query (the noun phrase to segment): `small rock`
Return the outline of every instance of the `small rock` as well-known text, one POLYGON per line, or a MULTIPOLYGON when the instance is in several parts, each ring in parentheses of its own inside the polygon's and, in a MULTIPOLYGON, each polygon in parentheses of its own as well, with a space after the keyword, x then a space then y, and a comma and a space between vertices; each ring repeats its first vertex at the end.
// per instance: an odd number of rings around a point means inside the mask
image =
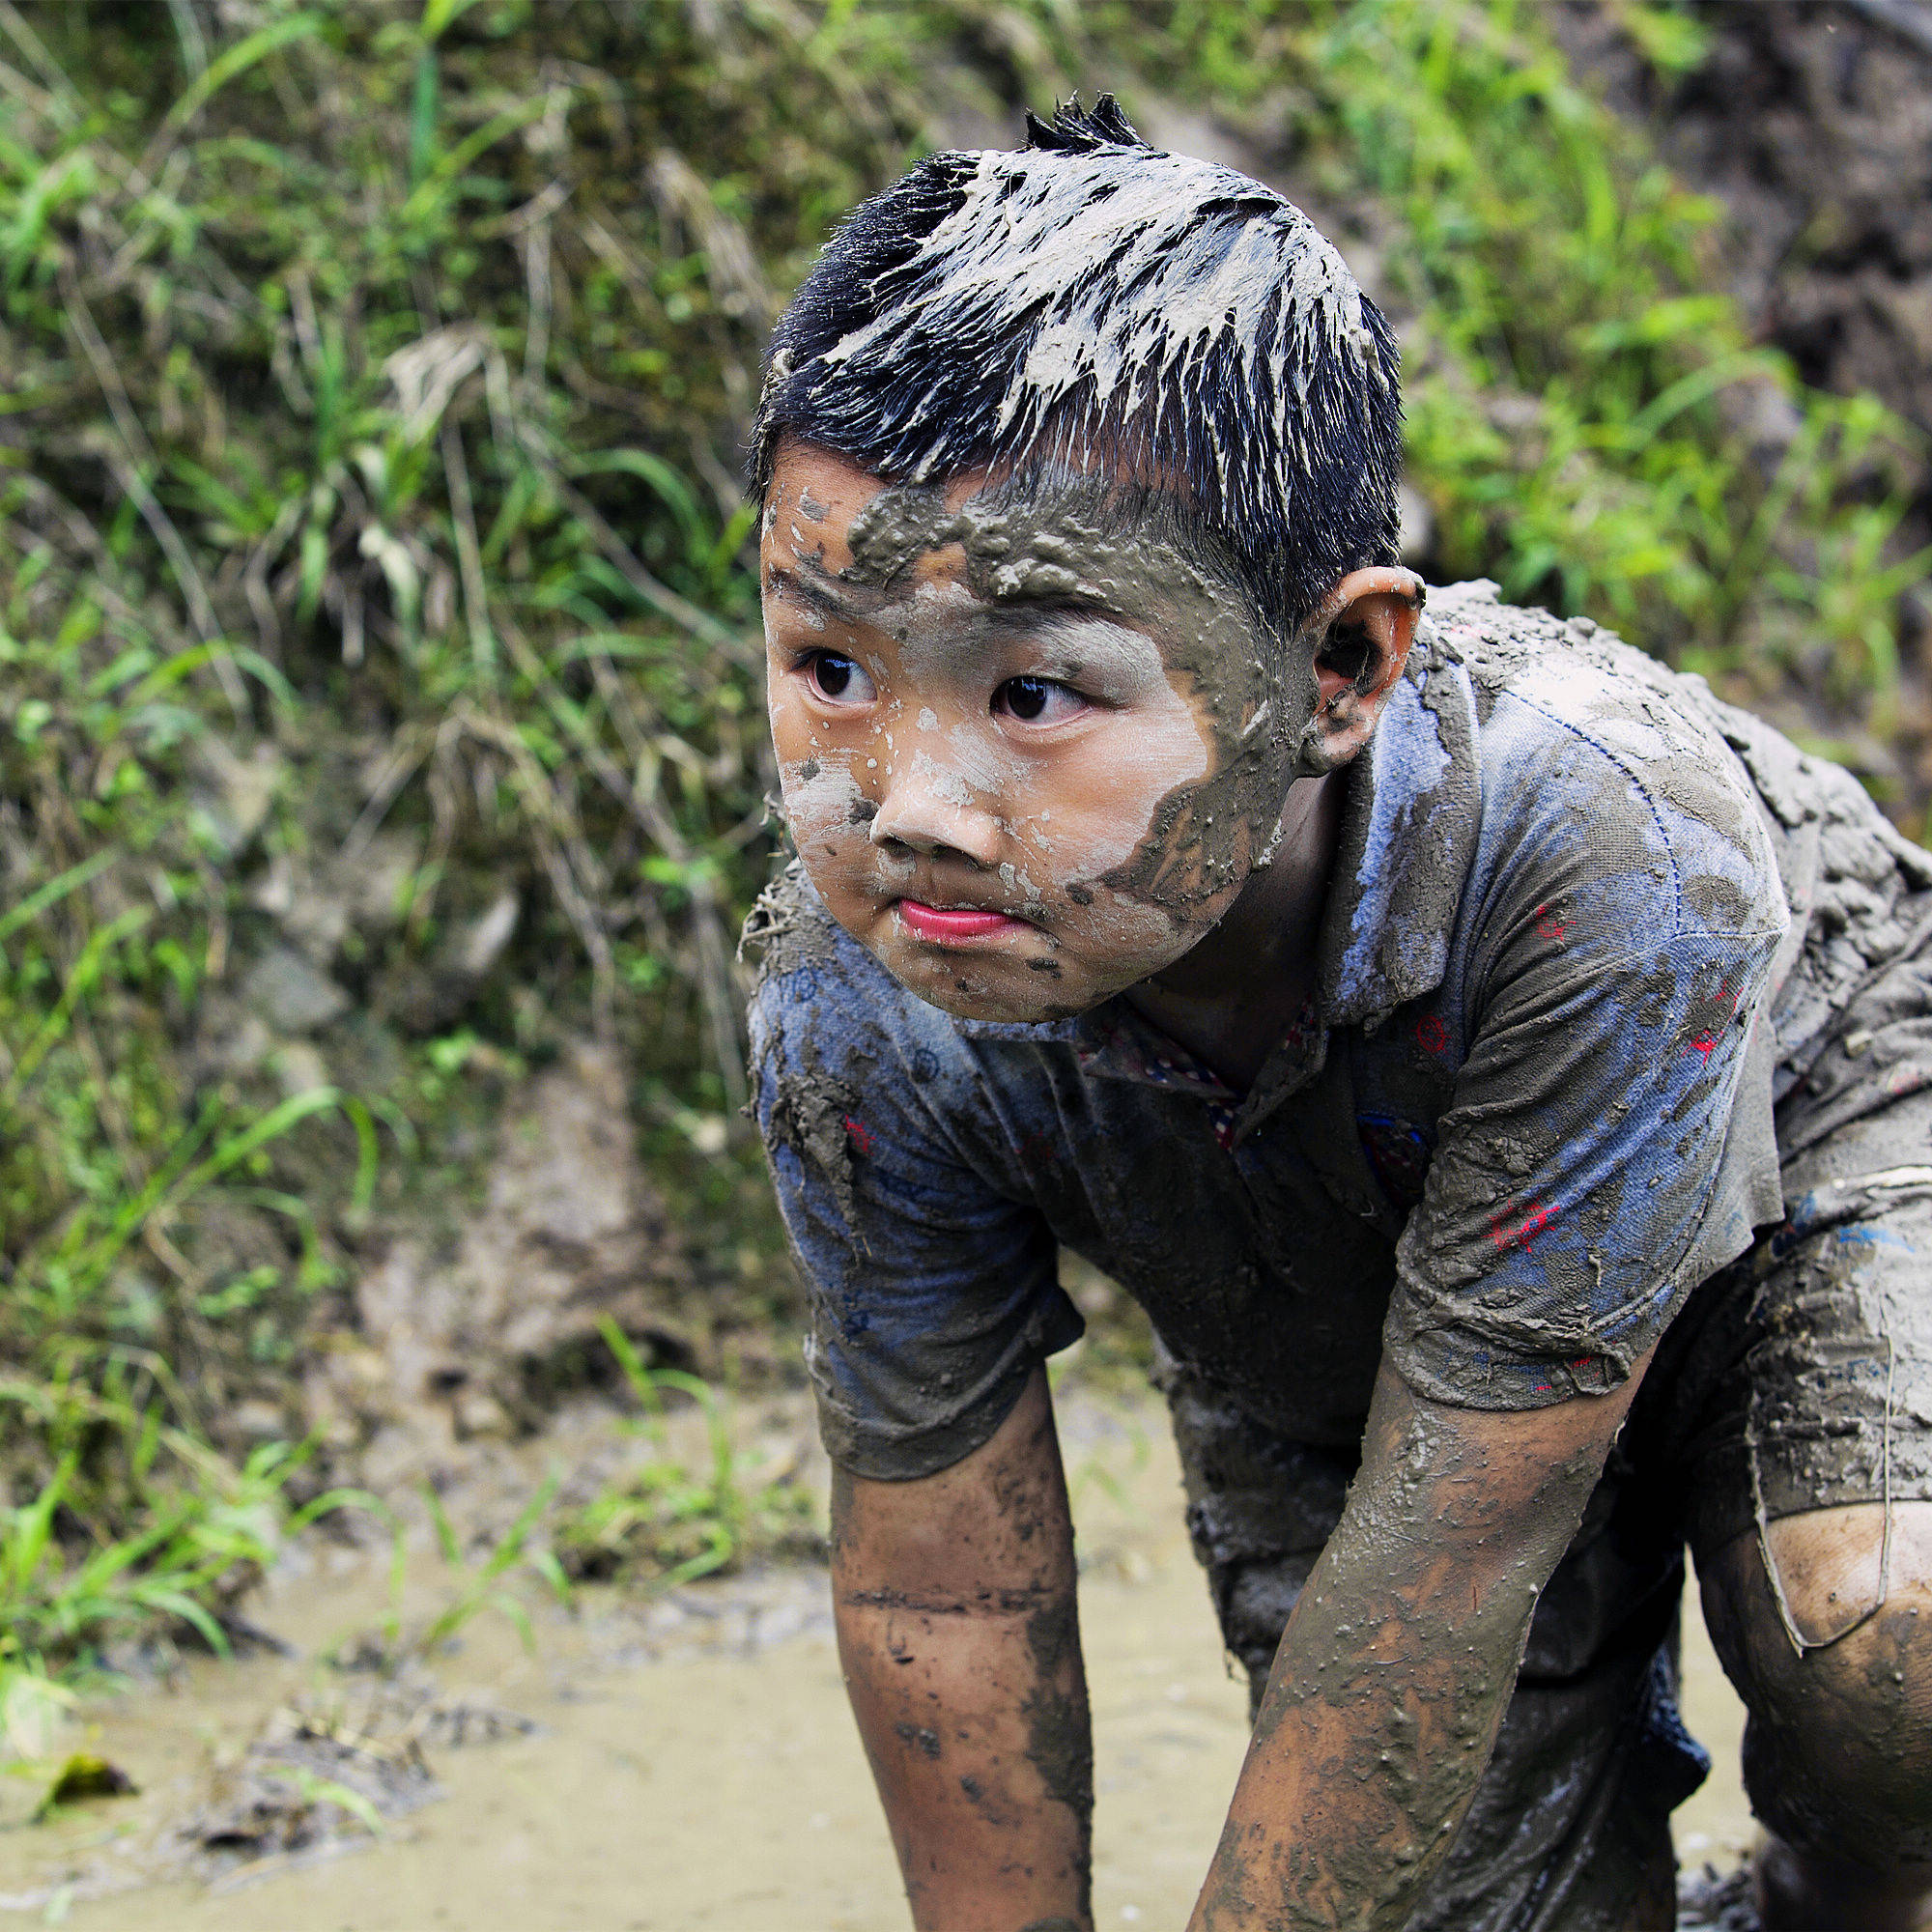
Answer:
POLYGON ((209 736, 197 740, 195 753, 196 772, 192 797, 202 826, 228 858, 236 858, 251 843, 268 817, 284 774, 284 765, 271 744, 258 743, 246 757, 240 756, 218 737, 209 736))
POLYGON ((329 1069, 321 1053, 307 1041, 297 1040, 284 1043, 271 1057, 270 1065, 284 1095, 289 1099, 331 1085, 329 1069))
POLYGON ((275 1051, 276 1041, 266 1023, 254 1012, 241 1015, 233 1029, 213 1044, 211 1055, 212 1063, 219 1071, 243 1077, 258 1070, 275 1051))
POLYGON ((326 969, 339 949, 349 922, 348 903, 342 892, 327 890, 305 863, 293 860, 285 853, 273 853, 268 870, 251 885, 248 902, 274 919, 285 936, 319 968, 326 969))
POLYGON ((459 1438, 468 1440, 484 1439, 507 1439, 515 1434, 512 1420, 500 1403, 485 1391, 470 1390, 463 1393, 455 1403, 455 1421, 459 1438))
POLYGON ((519 902, 515 894, 506 891, 500 895, 483 914, 461 932, 453 949, 454 962, 462 971, 479 980, 487 973, 500 955, 513 934, 519 918, 519 902))
POLYGON ((77 1752, 69 1757, 49 1784, 33 1816, 36 1823, 43 1822, 59 1807, 89 1800, 136 1795, 139 1788, 126 1771, 111 1761, 91 1752, 77 1752))
POLYGON ((313 1033, 344 1014, 352 1004, 345 990, 294 949, 278 946, 263 956, 248 974, 242 988, 245 1002, 276 1032, 291 1037, 313 1033))
POLYGON ((287 1419, 279 1404, 261 1399, 249 1399, 238 1404, 227 1414, 227 1429, 240 1436, 259 1441, 272 1440, 285 1437, 291 1433, 287 1419))
POLYGON ((373 935, 388 932, 400 925, 407 910, 409 886, 423 858, 420 838, 401 832, 384 831, 372 838, 356 859, 349 876, 342 882, 349 895, 349 917, 357 930, 373 935))

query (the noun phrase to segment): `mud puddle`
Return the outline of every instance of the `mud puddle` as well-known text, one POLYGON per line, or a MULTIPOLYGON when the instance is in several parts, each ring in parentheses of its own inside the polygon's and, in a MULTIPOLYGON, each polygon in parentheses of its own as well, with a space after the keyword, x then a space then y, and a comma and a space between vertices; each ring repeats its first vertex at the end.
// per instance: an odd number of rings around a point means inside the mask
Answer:
MULTIPOLYGON (((393 1682, 317 1662, 355 1630, 379 1626, 390 1602, 382 1556, 324 1548, 267 1585, 249 1610, 297 1654, 186 1663, 168 1684, 90 1701, 66 1742, 124 1768, 140 1794, 78 1804, 34 1825, 35 1787, 0 1788, 0 1909, 88 1932, 138 1922, 146 1932, 663 1932, 710 1926, 735 1932, 903 1932, 906 1920, 892 1853, 843 1699, 821 1571, 782 1570, 645 1599, 586 1591, 571 1612, 526 1598, 537 1643, 528 1653, 504 1615, 479 1614, 453 1650, 393 1682)), ((1181 1528, 1179 1473, 1158 1406, 1072 1396, 1062 1411, 1081 1540, 1082 1613, 1096 1732, 1095 1925, 1183 1924, 1217 1833, 1245 1745, 1244 1694, 1224 1667, 1208 1605, 1181 1528)), ((1750 1833, 1734 1768, 1741 1715, 1693 1618, 1688 1647, 1688 1716, 1719 1763, 1710 1785, 1677 1815, 1685 1862, 1733 1863, 1750 1833)))

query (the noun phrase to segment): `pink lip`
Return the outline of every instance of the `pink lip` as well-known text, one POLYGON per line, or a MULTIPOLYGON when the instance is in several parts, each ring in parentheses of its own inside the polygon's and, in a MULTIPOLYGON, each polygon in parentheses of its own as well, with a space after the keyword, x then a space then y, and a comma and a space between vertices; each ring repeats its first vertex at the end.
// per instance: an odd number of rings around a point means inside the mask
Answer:
POLYGON ((916 937, 941 943, 953 943, 978 938, 1025 923, 1000 912, 972 908, 939 908, 907 898, 898 899, 895 908, 901 921, 916 937))

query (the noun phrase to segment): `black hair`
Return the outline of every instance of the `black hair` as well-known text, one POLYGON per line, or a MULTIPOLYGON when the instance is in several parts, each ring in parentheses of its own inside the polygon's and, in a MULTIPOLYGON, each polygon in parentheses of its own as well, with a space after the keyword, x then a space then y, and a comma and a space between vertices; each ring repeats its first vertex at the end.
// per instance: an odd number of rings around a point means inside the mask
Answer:
POLYGON ((1225 555, 1261 617, 1290 635, 1350 568, 1397 561, 1401 417, 1399 354, 1387 322, 1309 219, 1274 191, 1236 171, 1151 149, 1107 94, 1090 112, 1076 99, 1046 123, 1029 114, 1026 150, 936 154, 853 211, 825 249, 775 329, 753 438, 751 480, 762 498, 780 441, 793 435, 840 453, 889 481, 933 483, 980 465, 1112 467, 1168 489, 1179 523, 1225 555))

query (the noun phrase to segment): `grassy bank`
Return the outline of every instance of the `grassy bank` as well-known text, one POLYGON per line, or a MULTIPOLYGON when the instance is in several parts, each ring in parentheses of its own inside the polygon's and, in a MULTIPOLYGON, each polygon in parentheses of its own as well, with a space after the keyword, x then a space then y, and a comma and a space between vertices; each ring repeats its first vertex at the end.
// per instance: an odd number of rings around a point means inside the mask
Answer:
MULTIPOLYGON (((1411 480, 1433 515, 1429 567, 1593 615, 1758 695, 1796 687, 1883 738, 1897 703, 1897 592, 1925 569, 1889 549, 1914 441, 1872 399, 1808 394, 1706 287, 1713 215, 1574 82, 1529 6, 926 0, 731 7, 393 0, 167 6, 0 6, 0 1348, 9 1366, 5 1477, 37 1604, 110 1550, 116 1608, 31 1624, 26 1585, 0 1599, 18 1657, 79 1658, 108 1621, 192 1614, 272 1550, 278 1517, 321 1480, 279 1450, 249 1469, 220 1435, 223 1415, 284 1383, 323 1315, 337 1321, 368 1231, 461 1184, 460 1136, 573 1032, 621 1041, 653 1164, 693 1238, 729 1244, 757 1307, 782 1321, 789 1288, 733 1110, 743 1094, 734 929, 775 851, 739 453, 769 322, 839 212, 918 151, 1104 84, 1149 115, 1189 113, 1341 220, 1344 244, 1401 319, 1408 362, 1411 480)), ((1634 4, 1625 16, 1659 64, 1697 60, 1693 24, 1634 4)))

